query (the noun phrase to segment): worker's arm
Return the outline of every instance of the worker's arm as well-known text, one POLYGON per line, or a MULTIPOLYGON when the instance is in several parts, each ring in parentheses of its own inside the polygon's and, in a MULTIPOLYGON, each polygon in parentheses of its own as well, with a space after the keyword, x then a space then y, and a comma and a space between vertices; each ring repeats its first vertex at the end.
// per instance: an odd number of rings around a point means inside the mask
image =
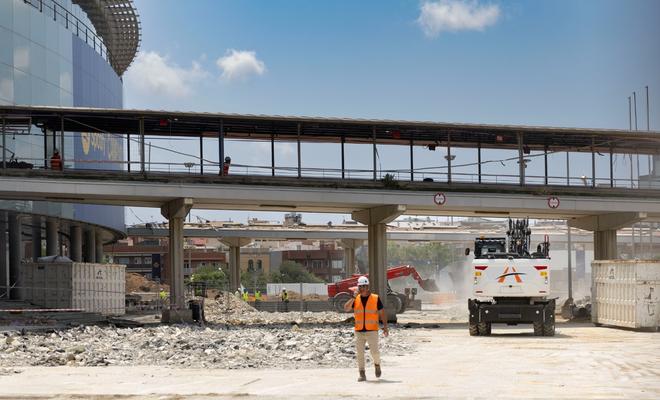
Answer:
POLYGON ((349 312, 352 310, 353 304, 355 300, 355 298, 350 298, 344 305, 344 310, 345 312, 349 312))
POLYGON ((380 318, 383 325, 383 333, 386 338, 389 334, 388 324, 387 319, 387 315, 385 309, 386 308, 384 308, 380 310, 379 313, 380 318))

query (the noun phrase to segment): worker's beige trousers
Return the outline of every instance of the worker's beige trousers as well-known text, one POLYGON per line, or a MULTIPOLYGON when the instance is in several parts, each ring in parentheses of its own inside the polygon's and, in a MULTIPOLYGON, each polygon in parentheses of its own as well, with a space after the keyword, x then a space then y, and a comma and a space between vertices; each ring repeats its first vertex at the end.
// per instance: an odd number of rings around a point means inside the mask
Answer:
POLYGON ((355 334, 356 340, 357 354, 357 358, 358 366, 359 370, 365 370, 365 343, 369 344, 370 351, 374 364, 380 365, 380 355, 378 339, 378 331, 372 331, 360 332, 356 331, 355 334))

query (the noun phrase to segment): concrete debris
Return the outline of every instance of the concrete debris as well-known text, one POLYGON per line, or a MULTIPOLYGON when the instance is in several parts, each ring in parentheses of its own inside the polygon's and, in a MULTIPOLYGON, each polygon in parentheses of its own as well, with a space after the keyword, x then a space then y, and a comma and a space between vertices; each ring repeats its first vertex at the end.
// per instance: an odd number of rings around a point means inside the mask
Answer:
POLYGON ((294 323, 299 324, 337 323, 346 321, 350 316, 349 314, 342 314, 334 312, 301 312, 294 310, 284 313, 274 313, 259 311, 254 308, 245 302, 228 293, 224 293, 215 300, 205 299, 204 304, 205 317, 208 322, 215 323, 235 325, 284 324, 290 324, 294 323))
MULTIPOLYGON (((353 333, 350 326, 331 326, 299 327, 293 329, 288 325, 252 327, 176 325, 163 325, 158 327, 140 328, 125 328, 89 326, 56 331, 52 333, 28 333, 20 336, 17 332, 5 333, 5 339, 0 341, 0 367, 43 366, 69 365, 74 366, 137 365, 152 366, 174 366, 188 368, 202 368, 206 367, 236 369, 241 368, 300 368, 323 367, 351 367, 355 365, 355 353, 353 333)), ((412 345, 406 342, 407 332, 394 329, 388 338, 381 338, 381 352, 392 355, 408 355, 413 349, 412 345)))

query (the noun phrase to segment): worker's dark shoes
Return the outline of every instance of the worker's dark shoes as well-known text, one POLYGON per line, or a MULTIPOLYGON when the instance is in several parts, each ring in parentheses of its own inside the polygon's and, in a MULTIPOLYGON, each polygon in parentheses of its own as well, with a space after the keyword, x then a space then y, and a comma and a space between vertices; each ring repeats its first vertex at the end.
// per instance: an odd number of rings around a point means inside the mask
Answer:
POLYGON ((364 370, 360 370, 359 373, 358 383, 359 382, 366 381, 366 375, 364 370))
POLYGON ((380 365, 376 364, 375 367, 375 376, 379 378, 381 375, 381 370, 380 365))

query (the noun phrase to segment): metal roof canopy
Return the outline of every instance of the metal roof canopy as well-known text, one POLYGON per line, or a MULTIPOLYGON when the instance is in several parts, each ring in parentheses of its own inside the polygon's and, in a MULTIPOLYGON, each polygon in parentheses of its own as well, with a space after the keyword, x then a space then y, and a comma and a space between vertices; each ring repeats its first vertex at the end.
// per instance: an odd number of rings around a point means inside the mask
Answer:
POLYGON ((78 5, 85 12, 92 23, 97 33, 102 37, 110 55, 110 64, 119 76, 123 74, 133 61, 137 53, 140 43, 140 23, 138 14, 132 0, 73 0, 73 3, 78 5))
POLYGON ((431 145, 467 148, 518 149, 518 134, 522 134, 524 146, 531 151, 590 151, 642 154, 660 154, 660 132, 528 126, 445 123, 421 121, 379 120, 314 117, 279 116, 170 111, 17 106, 0 106, 0 117, 10 120, 29 117, 36 126, 55 131, 65 130, 71 132, 101 132, 122 134, 138 132, 140 119, 144 119, 144 133, 148 136, 217 138, 222 126, 226 139, 290 141, 337 143, 376 144, 404 145, 427 146, 431 145))

